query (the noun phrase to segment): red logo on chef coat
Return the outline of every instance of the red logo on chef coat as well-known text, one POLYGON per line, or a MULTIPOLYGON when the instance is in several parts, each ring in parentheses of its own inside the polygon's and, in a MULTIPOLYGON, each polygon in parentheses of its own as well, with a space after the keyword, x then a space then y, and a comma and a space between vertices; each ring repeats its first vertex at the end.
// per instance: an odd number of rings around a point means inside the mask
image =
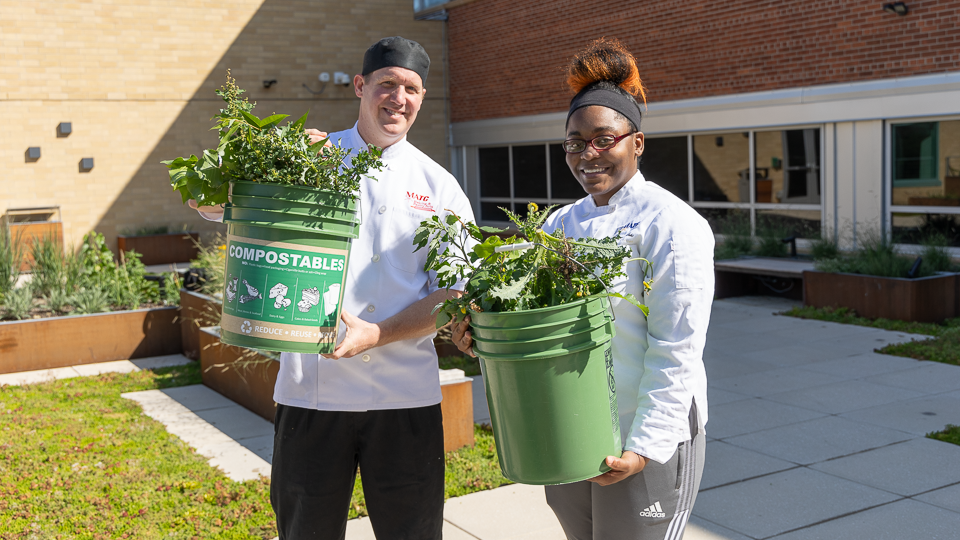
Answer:
POLYGON ((408 190, 405 195, 410 203, 410 207, 414 209, 429 212, 434 212, 436 211, 430 201, 430 195, 419 195, 408 190))

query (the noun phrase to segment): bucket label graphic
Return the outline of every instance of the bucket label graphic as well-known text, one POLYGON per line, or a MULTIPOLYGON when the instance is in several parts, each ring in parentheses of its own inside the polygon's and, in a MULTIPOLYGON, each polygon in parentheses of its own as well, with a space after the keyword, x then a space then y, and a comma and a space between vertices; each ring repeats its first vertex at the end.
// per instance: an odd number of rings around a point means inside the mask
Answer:
POLYGON ((348 252, 344 250, 261 240, 230 235, 226 248, 226 282, 221 325, 224 330, 262 339, 304 343, 335 343, 348 252))
POLYGON ((613 431, 615 437, 619 445, 620 432, 620 428, 618 408, 616 397, 614 372, 613 371, 613 364, 612 347, 608 346, 604 352, 607 375, 607 380, 609 392, 610 408, 613 431))

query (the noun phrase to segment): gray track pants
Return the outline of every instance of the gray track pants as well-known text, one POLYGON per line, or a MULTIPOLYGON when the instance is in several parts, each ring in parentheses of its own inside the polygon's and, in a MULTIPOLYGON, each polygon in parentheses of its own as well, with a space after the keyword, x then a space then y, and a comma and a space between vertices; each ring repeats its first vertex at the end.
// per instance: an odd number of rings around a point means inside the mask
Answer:
POLYGON ((555 512, 568 540, 680 540, 696 498, 699 489, 704 461, 705 437, 702 431, 696 429, 696 410, 691 413, 694 438, 681 443, 673 457, 665 465, 650 461, 642 472, 616 484, 603 487, 591 482, 585 481, 545 488, 547 503, 555 512))

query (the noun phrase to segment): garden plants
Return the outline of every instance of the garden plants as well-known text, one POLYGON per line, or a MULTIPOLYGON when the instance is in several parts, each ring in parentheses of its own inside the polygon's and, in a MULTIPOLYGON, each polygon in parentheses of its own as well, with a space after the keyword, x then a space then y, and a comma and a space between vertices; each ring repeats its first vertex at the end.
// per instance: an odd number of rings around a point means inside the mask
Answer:
POLYGON ((193 198, 199 206, 226 204, 223 219, 227 226, 226 260, 220 340, 231 345, 275 351, 323 353, 332 352, 338 327, 351 241, 359 236, 359 222, 356 211, 362 178, 382 166, 380 149, 371 146, 359 152, 322 141, 312 143, 304 130, 307 114, 292 122, 280 125, 289 115, 275 114, 262 119, 251 114, 255 105, 247 101, 228 72, 226 83, 216 92, 226 104, 214 119, 219 136, 219 145, 200 154, 166 161, 173 187, 185 202, 193 198))

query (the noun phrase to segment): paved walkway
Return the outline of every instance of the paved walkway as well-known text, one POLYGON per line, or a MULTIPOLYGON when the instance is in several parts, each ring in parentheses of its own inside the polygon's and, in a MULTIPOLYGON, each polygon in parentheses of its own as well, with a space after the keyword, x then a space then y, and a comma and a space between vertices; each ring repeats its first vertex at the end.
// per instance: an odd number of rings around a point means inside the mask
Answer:
MULTIPOLYGON (((960 535, 960 447, 924 438, 925 433, 960 423, 960 367, 876 354, 873 348, 917 338, 913 335, 772 315, 792 305, 779 299, 745 297, 716 301, 705 357, 710 387, 707 460, 702 486, 685 540, 952 539, 960 535)), ((234 478, 265 471, 271 457, 271 424, 201 385, 127 395, 234 478)), ((563 540, 563 535, 538 486, 513 485, 448 500, 445 509, 444 537, 453 540, 563 540)), ((348 523, 348 540, 374 539, 368 519, 348 523)), ((476 421, 488 419, 480 377, 474 380, 476 421)))

